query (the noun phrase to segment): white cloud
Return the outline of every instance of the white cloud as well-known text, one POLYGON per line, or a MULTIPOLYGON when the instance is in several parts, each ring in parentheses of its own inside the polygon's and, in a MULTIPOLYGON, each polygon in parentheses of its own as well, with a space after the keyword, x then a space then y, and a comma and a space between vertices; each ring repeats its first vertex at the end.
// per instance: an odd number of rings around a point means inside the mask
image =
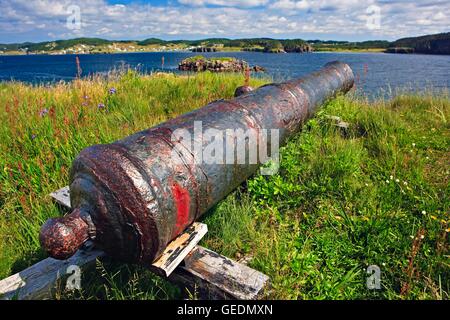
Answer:
POLYGON ((273 9, 290 10, 331 10, 350 9, 356 7, 367 7, 375 1, 367 1, 363 2, 358 0, 278 0, 273 2, 269 7, 273 9))
POLYGON ((263 6, 267 4, 270 0, 178 0, 178 2, 185 5, 198 6, 212 5, 230 7, 247 7, 245 8, 263 6))
POLYGON ((270 6, 273 10, 274 9, 291 10, 294 9, 307 9, 309 6, 309 2, 306 0, 301 1, 285 0, 279 0, 281 1, 277 1, 270 6))
MULTIPOLYGON (((109 4, 104 0, 0 0, 0 42, 14 42, 17 34, 33 34, 33 37, 48 38, 64 38, 100 35, 105 38, 140 39, 151 37, 160 37, 195 38, 206 36, 250 37, 261 36, 312 38, 379 38, 396 39, 401 37, 449 31, 448 17, 450 10, 450 1, 432 0, 409 1, 395 0, 390 1, 384 0, 247 0, 184 0, 172 1, 170 5, 162 6, 149 5, 142 2, 116 5, 109 4), (369 30, 366 25, 368 7, 373 4, 378 5, 381 10, 381 28, 377 30, 369 30), (81 12, 81 30, 71 30, 66 27, 66 21, 69 15, 67 8, 73 4, 79 5, 81 12)), ((37 40, 29 37, 30 42, 37 40)))
MULTIPOLYGON (((435 15, 433 16, 433 20, 446 20, 447 18, 447 16, 441 11, 440 11, 435 15)), ((450 22, 449 23, 450 25, 450 22)))

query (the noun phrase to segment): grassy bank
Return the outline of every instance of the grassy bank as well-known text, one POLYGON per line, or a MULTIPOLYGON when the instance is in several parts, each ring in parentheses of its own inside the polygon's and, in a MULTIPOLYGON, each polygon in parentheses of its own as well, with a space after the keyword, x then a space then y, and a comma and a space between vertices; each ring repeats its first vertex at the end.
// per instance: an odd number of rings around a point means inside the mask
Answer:
MULTIPOLYGON (((386 298, 391 299, 447 299, 449 290, 448 236, 450 139, 449 124, 450 101, 448 94, 434 95, 430 94, 397 96, 394 100, 370 103, 352 97, 340 97, 328 103, 316 117, 308 122, 302 133, 292 138, 283 150, 280 173, 273 176, 255 176, 213 209, 203 220, 209 227, 209 233, 201 244, 237 260, 247 256, 250 266, 270 275, 272 282, 271 298, 302 299, 386 298), (367 290, 366 285, 366 267, 377 264, 381 270, 381 290, 367 290), (329 116, 337 116, 351 125, 345 132, 335 126, 329 116)), ((46 257, 39 248, 38 237, 39 228, 45 219, 62 214, 48 197, 48 193, 67 184, 70 163, 81 149, 93 144, 110 142, 221 98, 231 97, 235 88, 244 82, 243 76, 204 73, 189 77, 162 75, 145 77, 130 73, 109 80, 93 79, 46 87, 33 87, 17 83, 0 83, 1 152, 0 197, 0 279, 46 257)), ((83 276, 83 291, 63 298, 147 299, 180 297, 182 292, 142 268, 106 262, 97 264, 97 269, 83 276)), ((251 86, 263 85, 264 80, 252 80, 251 86)))

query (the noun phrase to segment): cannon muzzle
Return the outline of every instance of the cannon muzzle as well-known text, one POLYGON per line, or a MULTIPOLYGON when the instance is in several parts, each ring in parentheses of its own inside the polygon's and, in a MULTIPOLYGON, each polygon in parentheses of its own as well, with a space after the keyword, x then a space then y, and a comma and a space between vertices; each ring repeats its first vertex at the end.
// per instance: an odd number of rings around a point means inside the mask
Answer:
POLYGON ((272 153, 300 128, 307 119, 312 116, 320 105, 337 94, 349 91, 354 83, 354 76, 350 66, 341 62, 333 62, 325 65, 321 70, 301 78, 282 83, 266 85, 254 90, 238 90, 236 99, 215 101, 206 106, 110 144, 93 146, 82 150, 73 163, 70 178, 70 192, 73 212, 62 218, 50 219, 41 229, 40 240, 43 247, 54 258, 65 259, 72 255, 86 240, 91 239, 109 255, 124 261, 149 265, 159 257, 169 242, 253 174, 267 160, 277 158, 266 156, 268 151, 272 153))

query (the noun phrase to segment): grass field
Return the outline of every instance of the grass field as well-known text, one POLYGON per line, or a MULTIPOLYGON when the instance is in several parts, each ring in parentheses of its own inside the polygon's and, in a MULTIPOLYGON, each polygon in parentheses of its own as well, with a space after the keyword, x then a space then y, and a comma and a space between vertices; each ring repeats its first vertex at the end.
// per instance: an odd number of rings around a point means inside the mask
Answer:
MULTIPOLYGON (((250 256, 250 266, 270 276, 272 283, 270 298, 281 299, 449 299, 449 257, 448 248, 450 136, 449 124, 450 102, 448 91, 438 95, 431 93, 400 95, 390 101, 367 102, 363 97, 339 97, 331 101, 283 148, 280 173, 273 176, 255 176, 220 203, 203 218, 210 231, 201 244, 236 260, 250 256), (381 290, 368 290, 366 286, 368 265, 378 265, 381 270, 381 290), (329 116, 337 116, 351 125, 345 132, 335 126, 329 116)), ((110 142, 217 99, 231 97, 236 87, 244 82, 243 76, 205 73, 187 77, 168 75, 142 76, 130 72, 105 79, 77 80, 70 84, 34 87, 18 83, 0 83, 0 118, 3 124, 0 129, 0 279, 19 271, 45 257, 39 246, 38 235, 40 227, 47 218, 62 214, 46 195, 67 184, 71 162, 81 149, 93 144, 110 142)), ((96 269, 83 275, 82 292, 61 294, 58 298, 109 299, 168 299, 181 297, 184 292, 140 267, 123 265, 113 262, 97 263, 96 269)), ((252 79, 251 86, 263 85, 265 80, 252 79)), ((195 298, 196 292, 189 292, 188 297, 195 298)))

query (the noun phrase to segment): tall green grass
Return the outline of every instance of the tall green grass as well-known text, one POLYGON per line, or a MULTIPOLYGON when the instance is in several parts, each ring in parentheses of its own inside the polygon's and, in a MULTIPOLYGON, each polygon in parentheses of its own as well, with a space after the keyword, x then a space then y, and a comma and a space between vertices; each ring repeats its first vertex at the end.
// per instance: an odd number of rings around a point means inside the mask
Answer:
MULTIPOLYGON (((281 170, 274 176, 255 176, 211 210, 203 219, 209 226, 209 232, 201 244, 237 260, 245 258, 252 267, 269 275, 272 282, 271 298, 302 299, 448 299, 449 283, 448 235, 450 139, 449 120, 450 100, 447 92, 436 94, 431 93, 402 95, 390 101, 369 102, 353 97, 339 97, 329 102, 282 150, 281 170), (368 265, 378 265, 381 271, 382 290, 368 290, 366 286, 368 265), (337 116, 351 125, 345 130, 337 127, 330 116, 337 116)), ((142 76, 129 72, 114 79, 77 80, 72 83, 33 87, 19 83, 0 83, 0 117, 3 125, 0 129, 1 164, 0 183, 0 278, 16 272, 45 257, 38 244, 38 229, 47 218, 62 214, 47 196, 50 192, 67 184, 71 162, 81 149, 93 144, 110 142, 221 98, 229 98, 237 86, 244 83, 244 76, 204 73, 188 77, 169 75, 142 76)), ((63 293, 59 298, 108 299, 165 299, 182 297, 185 293, 140 267, 105 261, 97 264, 95 269, 83 275, 83 291, 75 293, 63 293)), ((267 81, 252 79, 251 86, 258 86, 267 81)), ((188 297, 196 297, 196 292, 189 292, 188 297)))
POLYGON ((296 299, 448 299, 449 285, 449 263, 448 248, 450 136, 449 123, 450 101, 447 93, 440 95, 427 94, 421 95, 401 95, 393 100, 369 103, 352 98, 340 97, 328 103, 315 118, 308 122, 302 133, 292 138, 282 150, 280 172, 273 176, 255 176, 241 190, 227 199, 206 219, 210 231, 205 244, 232 257, 252 256, 251 266, 269 275, 273 283, 273 298, 296 299), (372 264, 381 268, 381 290, 368 290, 366 286, 367 268, 372 264), (337 116, 351 125, 346 130, 336 126, 329 116, 337 116))

